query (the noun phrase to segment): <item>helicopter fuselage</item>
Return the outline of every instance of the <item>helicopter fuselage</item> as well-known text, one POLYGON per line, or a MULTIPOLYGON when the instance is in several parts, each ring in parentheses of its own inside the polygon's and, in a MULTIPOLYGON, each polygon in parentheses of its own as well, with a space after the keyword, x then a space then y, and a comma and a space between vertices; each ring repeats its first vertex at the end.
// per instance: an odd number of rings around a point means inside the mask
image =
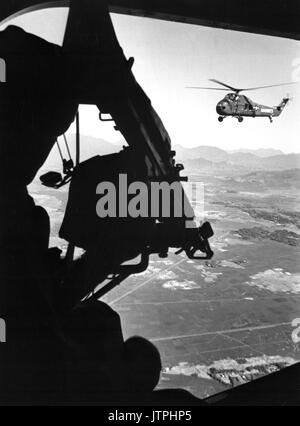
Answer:
POLYGON ((235 117, 242 121, 244 117, 268 117, 272 123, 272 118, 280 115, 284 107, 289 99, 285 98, 280 105, 273 107, 268 106, 256 103, 249 99, 247 96, 234 93, 228 93, 217 105, 216 110, 219 116, 219 121, 223 121, 224 117, 230 116, 235 117))
POLYGON ((287 85, 298 84, 298 82, 285 83, 272 85, 246 88, 235 88, 216 79, 211 79, 209 80, 224 87, 222 88, 192 86, 194 87, 186 87, 189 89, 212 90, 220 90, 224 91, 231 90, 216 106, 216 110, 219 116, 218 119, 221 123, 227 116, 231 116, 237 118, 239 122, 243 122, 243 117, 268 117, 271 123, 274 117, 278 117, 282 112, 285 107, 290 100, 288 96, 282 99, 281 103, 277 106, 272 107, 256 103, 251 100, 246 96, 241 94, 241 92, 268 88, 285 86, 287 85))

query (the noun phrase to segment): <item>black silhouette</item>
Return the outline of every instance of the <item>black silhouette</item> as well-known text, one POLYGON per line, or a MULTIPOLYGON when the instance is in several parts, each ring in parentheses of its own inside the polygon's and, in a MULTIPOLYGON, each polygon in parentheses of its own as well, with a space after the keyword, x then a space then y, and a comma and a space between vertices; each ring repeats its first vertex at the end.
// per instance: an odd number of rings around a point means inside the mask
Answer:
MULTIPOLYGON (((213 255, 208 242, 213 233, 209 223, 195 230, 185 230, 185 218, 156 221, 152 219, 127 219, 100 221, 95 218, 95 200, 88 194, 100 178, 112 181, 120 172, 147 183, 154 181, 181 182, 182 165, 176 165, 168 134, 146 95, 132 74, 133 58, 126 59, 116 38, 105 0, 85 0, 72 0, 63 48, 51 44, 16 27, 9 27, 0 33, 0 57, 6 60, 8 81, 0 86, 0 185, 1 195, 0 262, 0 313, 7 321, 7 341, 0 349, 0 405, 73 404, 100 405, 198 405, 202 403, 184 390, 153 391, 158 382, 161 368, 160 354, 151 342, 137 336, 124 341, 119 315, 98 298, 131 275, 147 268, 151 252, 166 257, 170 247, 176 247, 194 259, 198 250, 211 259, 213 255), (56 248, 49 249, 49 217, 45 210, 35 205, 27 190, 27 185, 33 180, 59 136, 64 135, 75 118, 80 103, 98 105, 101 120, 108 112, 130 147, 115 155, 92 159, 75 167, 71 159, 64 163, 64 172, 68 179, 72 177, 69 204, 61 231, 71 244, 66 260, 56 248), (86 254, 75 262, 72 258, 72 245, 85 248, 86 254), (123 262, 138 256, 142 259, 137 266, 123 266, 123 262), (112 282, 104 289, 95 292, 96 286, 110 276, 112 282), (74 213, 73 207, 80 207, 83 202, 87 212, 74 213)), ((247 395, 241 393, 240 404, 244 403, 250 395, 255 402, 275 393, 282 403, 287 396, 279 392, 279 379, 275 378, 271 387, 264 383, 259 394, 257 385, 252 384, 247 395)), ((41 177, 44 185, 58 187, 65 182, 61 175, 51 173, 41 177)), ((219 396, 220 404, 229 405, 237 401, 236 395, 226 401, 228 394, 219 396)), ((8 5, 3 3, 0 10, 14 10, 18 2, 8 5)), ((295 389, 292 385, 287 399, 294 400, 295 389)), ((295 373, 294 368, 284 386, 289 386, 295 373)), ((213 397, 208 403, 215 404, 213 397)), ((36 3, 29 0, 26 5, 36 3)))
MULTIPOLYGON (((49 249, 49 218, 46 210, 36 206, 27 191, 27 185, 33 180, 59 136, 64 134, 74 120, 80 103, 91 103, 97 105, 101 112, 109 112, 127 140, 130 148, 111 158, 111 169, 105 168, 101 175, 112 179, 117 170, 129 171, 132 176, 148 182, 153 179, 181 180, 179 173, 182 168, 175 165, 168 135, 149 100, 135 80, 131 71, 133 60, 127 61, 116 39, 105 2, 89 0, 83 14, 80 0, 72 3, 63 48, 47 42, 16 27, 10 26, 0 34, 0 55, 7 62, 7 83, 0 87, 0 117, 1 149, 0 154, 1 216, 0 255, 1 261, 0 312, 7 322, 7 342, 1 349, 0 367, 1 371, 0 395, 1 403, 15 404, 112 403, 155 403, 168 400, 169 395, 152 393, 159 380, 161 361, 156 349, 149 341, 137 336, 124 343, 119 315, 98 299, 99 293, 82 303, 83 298, 108 276, 112 274, 111 288, 133 273, 147 268, 150 251, 165 255, 170 246, 189 248, 184 232, 184 221, 170 221, 175 227, 165 224, 167 241, 148 241, 156 225, 154 220, 121 220, 114 223, 95 224, 94 229, 82 225, 82 241, 88 241, 87 247, 78 241, 72 224, 76 218, 66 215, 62 232, 69 233, 68 240, 86 248, 86 255, 76 262, 62 259, 59 249, 49 249), (141 263, 137 266, 121 267, 122 262, 141 254, 141 263)), ((75 170, 69 203, 72 203, 73 193, 87 187, 83 179, 76 186, 76 177, 85 172, 89 178, 95 177, 91 161, 86 169, 84 164, 75 170)), ((51 173, 41 178, 44 185, 59 186, 61 177, 51 173)), ((64 171, 69 177, 73 172, 73 164, 64 164, 64 171)), ((170 399, 176 401, 182 397, 173 390, 170 399)), ((185 393, 183 398, 195 403, 195 398, 185 393)), ((197 237, 204 241, 196 229, 191 242, 197 237)), ((207 251, 207 243, 199 249, 207 251)))

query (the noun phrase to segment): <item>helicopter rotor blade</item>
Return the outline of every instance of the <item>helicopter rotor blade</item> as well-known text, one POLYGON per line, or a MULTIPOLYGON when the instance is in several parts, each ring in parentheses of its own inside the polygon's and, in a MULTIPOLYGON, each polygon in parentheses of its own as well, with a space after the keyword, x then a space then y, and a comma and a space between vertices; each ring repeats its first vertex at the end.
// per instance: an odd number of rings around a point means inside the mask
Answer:
POLYGON ((249 91, 258 90, 266 88, 278 87, 290 85, 299 84, 299 82, 294 82, 286 83, 271 85, 261 86, 248 88, 244 88, 238 89, 221 82, 215 79, 208 80, 218 84, 219 84, 227 88, 225 89, 221 88, 201 87, 196 86, 192 87, 185 87, 188 89, 212 90, 223 91, 228 91, 228 89, 229 89, 234 92, 239 93, 243 91, 249 91))
POLYGON ((237 92, 239 92, 244 89, 237 89, 222 82, 218 80, 214 79, 209 79, 209 81, 211 81, 215 83, 219 84, 231 90, 237 92))
POLYGON ((279 87, 289 85, 297 84, 300 82, 289 82, 291 83, 286 83, 271 85, 255 87, 242 89, 239 91, 249 91, 262 89, 266 88, 279 87))
POLYGON ((193 89, 208 90, 226 91, 228 91, 227 89, 217 88, 201 87, 186 87, 186 89, 193 89))

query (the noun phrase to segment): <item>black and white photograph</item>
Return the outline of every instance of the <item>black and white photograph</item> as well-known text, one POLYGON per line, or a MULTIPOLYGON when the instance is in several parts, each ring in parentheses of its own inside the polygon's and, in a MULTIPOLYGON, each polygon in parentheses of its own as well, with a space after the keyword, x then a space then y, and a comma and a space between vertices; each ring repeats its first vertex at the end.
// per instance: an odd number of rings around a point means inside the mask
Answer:
POLYGON ((296 0, 32 0, 0 0, 0 406, 98 406, 104 423, 150 424, 169 422, 188 424, 198 418, 198 407, 241 406, 300 406, 300 2, 296 0))

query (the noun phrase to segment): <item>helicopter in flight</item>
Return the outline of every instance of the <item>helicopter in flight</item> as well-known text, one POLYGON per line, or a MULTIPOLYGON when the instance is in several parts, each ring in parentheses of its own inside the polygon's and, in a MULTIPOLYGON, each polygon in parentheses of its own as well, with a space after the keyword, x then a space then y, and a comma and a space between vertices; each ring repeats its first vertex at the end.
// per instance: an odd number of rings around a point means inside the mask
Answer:
POLYGON ((273 87, 278 87, 286 85, 297 84, 297 82, 287 83, 265 86, 255 87, 243 89, 238 89, 228 85, 215 79, 208 80, 216 83, 225 87, 225 88, 195 87, 186 87, 189 89, 214 90, 225 91, 232 90, 216 105, 216 110, 219 116, 218 119, 220 123, 228 116, 237 118, 239 122, 243 122, 244 117, 267 117, 272 124, 274 117, 278 117, 291 99, 288 95, 282 99, 281 103, 277 106, 272 107, 260 104, 254 102, 246 96, 240 94, 241 92, 273 87))

